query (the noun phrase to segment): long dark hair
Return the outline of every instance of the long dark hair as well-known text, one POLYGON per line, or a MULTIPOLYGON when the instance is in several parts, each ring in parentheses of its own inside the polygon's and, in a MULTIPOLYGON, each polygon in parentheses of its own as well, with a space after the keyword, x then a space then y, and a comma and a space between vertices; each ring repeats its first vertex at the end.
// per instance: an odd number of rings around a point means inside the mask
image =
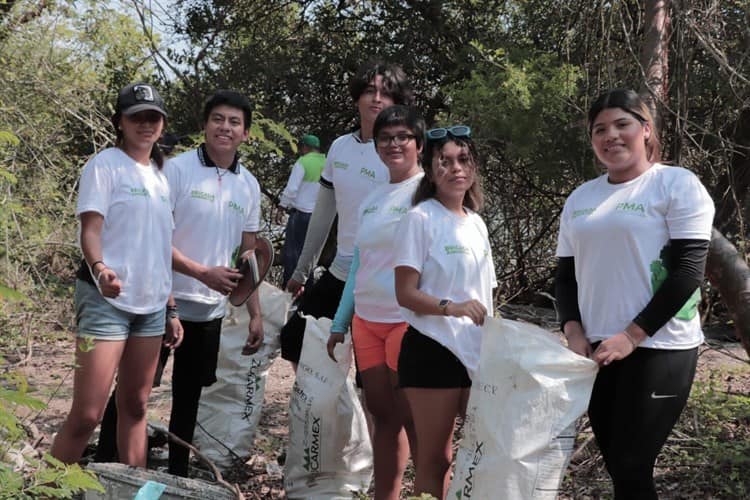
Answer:
POLYGON ((621 109, 632 116, 642 124, 649 124, 651 129, 651 133, 645 141, 647 160, 651 162, 658 162, 661 158, 661 145, 658 131, 655 127, 654 120, 649 108, 640 96, 632 89, 612 89, 600 94, 592 104, 588 113, 588 123, 589 135, 591 135, 594 122, 599 113, 605 109, 616 108, 621 109))
POLYGON ((416 190, 413 199, 413 204, 416 205, 425 200, 436 197, 436 186, 434 182, 433 159, 441 154, 443 146, 451 141, 458 146, 467 150, 470 163, 474 169, 474 181, 464 195, 463 206, 475 212, 481 210, 484 204, 484 199, 479 172, 478 154, 474 142, 468 137, 455 137, 449 134, 444 138, 436 140, 427 140, 425 145, 423 159, 423 168, 425 173, 416 190))
MULTIPOLYGON (((115 130, 116 136, 115 146, 122 148, 124 140, 124 135, 119 125, 122 117, 122 113, 118 112, 113 115, 111 120, 115 130)), ((163 152, 159 146, 157 141, 152 146, 150 154, 150 159, 156 164, 158 169, 161 170, 164 164, 165 160, 163 152)), ((163 125, 163 129, 166 128, 166 118, 162 114, 163 125)))

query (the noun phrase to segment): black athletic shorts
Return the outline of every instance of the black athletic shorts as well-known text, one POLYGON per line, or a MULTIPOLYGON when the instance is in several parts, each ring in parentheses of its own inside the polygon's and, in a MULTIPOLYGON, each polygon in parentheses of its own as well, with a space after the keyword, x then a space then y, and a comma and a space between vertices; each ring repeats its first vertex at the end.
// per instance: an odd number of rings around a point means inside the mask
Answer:
POLYGON ((471 380, 466 369, 462 363, 453 353, 438 342, 421 333, 410 325, 403 338, 398 363, 398 372, 399 386, 403 388, 466 388, 471 387, 471 380))
POLYGON ((298 312, 292 315, 280 332, 281 354, 282 358, 294 363, 298 363, 300 358, 306 321, 298 313, 312 316, 316 318, 325 317, 332 319, 336 312, 346 282, 337 279, 327 269, 323 274, 311 287, 306 289, 302 297, 298 312))

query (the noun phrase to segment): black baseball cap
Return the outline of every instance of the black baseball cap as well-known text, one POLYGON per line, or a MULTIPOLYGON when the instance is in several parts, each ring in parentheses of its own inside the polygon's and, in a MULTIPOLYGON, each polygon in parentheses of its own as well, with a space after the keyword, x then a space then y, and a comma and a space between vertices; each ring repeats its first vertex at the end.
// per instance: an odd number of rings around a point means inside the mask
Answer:
POLYGON ((146 110, 151 110, 159 112, 166 118, 167 114, 164 106, 164 102, 158 92, 153 86, 143 83, 134 83, 123 88, 119 93, 116 105, 116 113, 120 113, 128 116, 146 110))

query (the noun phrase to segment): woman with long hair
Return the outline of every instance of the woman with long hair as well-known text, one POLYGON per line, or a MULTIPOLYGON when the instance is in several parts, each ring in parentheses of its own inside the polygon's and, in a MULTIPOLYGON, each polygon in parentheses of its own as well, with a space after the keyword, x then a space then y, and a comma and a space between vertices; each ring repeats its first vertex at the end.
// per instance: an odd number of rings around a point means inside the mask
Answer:
POLYGON ((77 330, 76 366, 71 410, 52 444, 51 455, 68 464, 79 460, 91 434, 102 417, 114 377, 118 373, 117 407, 118 411, 117 444, 120 460, 129 465, 146 466, 146 409, 166 325, 165 344, 176 347, 181 340, 181 325, 167 305, 171 288, 171 240, 173 225, 167 180, 161 171, 164 160, 157 144, 165 123, 166 115, 163 101, 153 86, 139 83, 128 85, 120 91, 112 122, 116 130, 116 146, 99 152, 86 164, 81 175, 76 213, 80 221, 80 245, 84 257, 77 275, 75 298, 77 330))
POLYGON ((686 169, 661 165, 659 138, 649 109, 634 90, 617 89, 605 92, 593 102, 588 117, 592 150, 607 172, 577 188, 566 201, 561 218, 557 250, 558 264, 556 295, 562 329, 572 351, 597 361, 600 366, 589 405, 589 419, 614 485, 615 499, 657 499, 653 476, 654 462, 686 403, 694 376, 699 346, 703 340, 698 307, 714 212, 713 202, 698 178, 686 169))
POLYGON ((414 196, 414 206, 403 218, 398 229, 397 255, 394 261, 396 295, 403 316, 409 325, 402 342, 398 365, 398 378, 413 417, 417 444, 414 494, 428 493, 438 498, 444 498, 448 484, 453 431, 456 418, 465 414, 472 376, 478 365, 482 323, 493 311, 492 289, 497 285, 487 229, 477 211, 482 208, 483 199, 479 176, 476 148, 466 125, 428 130, 424 163, 425 173, 414 196))

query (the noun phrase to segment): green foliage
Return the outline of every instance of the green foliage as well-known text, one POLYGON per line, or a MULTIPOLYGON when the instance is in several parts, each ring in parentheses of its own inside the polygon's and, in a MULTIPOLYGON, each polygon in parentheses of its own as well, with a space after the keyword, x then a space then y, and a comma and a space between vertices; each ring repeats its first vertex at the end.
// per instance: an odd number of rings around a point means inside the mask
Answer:
POLYGON ((715 374, 708 382, 698 382, 694 386, 686 413, 688 417, 692 415, 695 437, 695 449, 684 453, 682 459, 688 464, 692 464, 703 469, 703 479, 710 482, 710 489, 723 498, 747 498, 750 494, 750 477, 746 474, 750 467, 750 394, 729 393, 720 385, 715 374))
POLYGON ((546 176, 559 176, 561 164, 575 165, 577 156, 586 156, 586 146, 580 138, 584 135, 579 127, 572 126, 578 121, 576 116, 571 114, 570 103, 575 99, 582 73, 578 67, 555 60, 550 54, 541 54, 515 61, 509 55, 497 60, 494 56, 487 56, 487 61, 472 72, 470 78, 447 88, 447 93, 453 98, 452 117, 472 124, 478 139, 488 141, 502 157, 511 162, 520 161, 546 176))
POLYGON ((13 301, 17 302, 22 301, 28 301, 29 299, 24 295, 4 285, 0 281, 0 302, 7 301, 13 301))
POLYGON ((78 464, 66 465, 45 453, 43 460, 24 454, 22 461, 24 465, 12 464, 10 456, 16 450, 22 448, 26 433, 19 412, 37 412, 45 408, 45 404, 29 395, 29 387, 25 377, 15 372, 3 373, 0 383, 0 499, 71 498, 74 494, 89 490, 104 491, 94 474, 82 469, 78 464))
POLYGON ((66 465, 48 454, 44 454, 44 460, 28 459, 28 468, 32 471, 25 476, 0 462, 0 499, 29 500, 41 498, 71 498, 75 495, 90 490, 101 492, 105 491, 93 472, 82 469, 78 464, 66 465))

